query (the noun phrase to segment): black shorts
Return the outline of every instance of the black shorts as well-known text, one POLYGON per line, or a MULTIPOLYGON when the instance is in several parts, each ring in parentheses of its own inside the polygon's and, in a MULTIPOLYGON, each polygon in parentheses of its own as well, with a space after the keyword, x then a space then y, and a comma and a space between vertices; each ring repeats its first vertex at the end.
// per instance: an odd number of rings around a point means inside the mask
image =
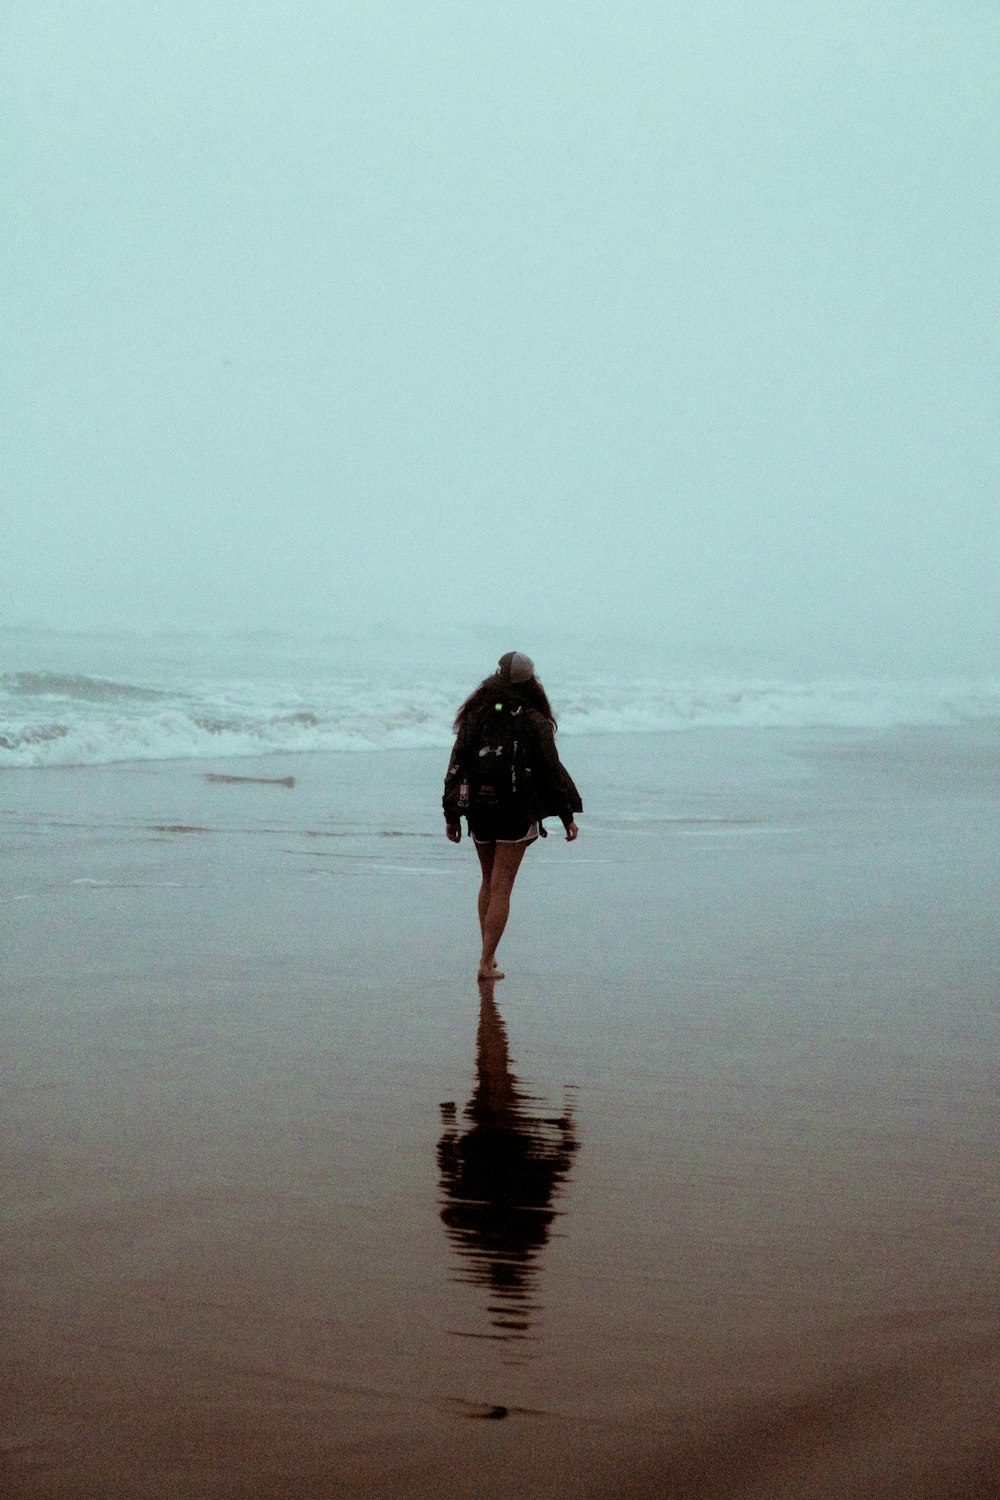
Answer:
POLYGON ((470 835, 477 844, 497 842, 504 843, 531 843, 540 836, 537 821, 529 821, 522 816, 498 813, 484 813, 480 812, 468 820, 470 835))

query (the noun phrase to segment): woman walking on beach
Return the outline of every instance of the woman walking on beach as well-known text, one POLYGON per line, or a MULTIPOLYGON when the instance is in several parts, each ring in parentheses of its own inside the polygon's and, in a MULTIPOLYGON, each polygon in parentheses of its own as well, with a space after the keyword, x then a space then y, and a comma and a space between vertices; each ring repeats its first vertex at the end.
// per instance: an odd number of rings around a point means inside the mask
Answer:
POLYGON ((573 815, 583 810, 579 793, 559 758, 554 739, 557 721, 530 658, 517 651, 502 655, 496 673, 485 679, 462 704, 455 719, 456 739, 445 780, 443 803, 447 838, 458 844, 462 835, 460 818, 464 814, 481 863, 482 880, 477 903, 483 944, 477 977, 488 980, 505 977, 496 964, 496 950, 507 922, 511 891, 522 859, 529 845, 545 833, 540 821, 549 815, 561 818, 569 842, 579 833, 573 815))

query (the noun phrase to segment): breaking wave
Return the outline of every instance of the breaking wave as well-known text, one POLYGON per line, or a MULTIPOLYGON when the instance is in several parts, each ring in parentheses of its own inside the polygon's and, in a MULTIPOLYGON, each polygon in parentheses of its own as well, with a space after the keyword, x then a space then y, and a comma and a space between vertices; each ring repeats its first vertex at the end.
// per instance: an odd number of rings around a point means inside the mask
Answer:
MULTIPOLYGON (((188 679, 155 682, 123 681, 77 673, 19 671, 0 677, 0 767, 104 764, 122 761, 243 757, 282 752, 377 750, 449 746, 454 709, 469 690, 469 681, 427 679, 402 683, 377 673, 301 683, 188 679)), ((886 729, 896 726, 943 725, 1000 720, 1000 680, 926 680, 915 682, 856 680, 800 682, 758 680, 566 677, 553 687, 561 734, 671 733, 701 727, 886 729)))
POLYGON ((14 672, 0 679, 0 688, 11 697, 40 697, 64 700, 70 702, 119 703, 131 701, 146 702, 158 701, 168 695, 163 690, 79 674, 40 671, 36 672, 14 672))

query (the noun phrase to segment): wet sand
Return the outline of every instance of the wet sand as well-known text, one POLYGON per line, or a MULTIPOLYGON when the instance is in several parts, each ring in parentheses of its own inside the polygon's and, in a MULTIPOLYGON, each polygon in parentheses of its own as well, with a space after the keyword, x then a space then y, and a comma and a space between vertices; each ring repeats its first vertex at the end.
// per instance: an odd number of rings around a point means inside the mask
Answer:
POLYGON ((527 854, 501 954, 509 978, 480 992, 475 982, 474 853, 445 844, 436 811, 445 756, 436 751, 7 773, 0 777, 4 872, 0 893, 4 1260, 0 1489, 13 1500, 540 1496, 981 1498, 1000 1491, 997 1117, 997 740, 992 730, 870 735, 743 732, 566 741, 562 749, 587 805, 577 846, 552 836, 527 854))

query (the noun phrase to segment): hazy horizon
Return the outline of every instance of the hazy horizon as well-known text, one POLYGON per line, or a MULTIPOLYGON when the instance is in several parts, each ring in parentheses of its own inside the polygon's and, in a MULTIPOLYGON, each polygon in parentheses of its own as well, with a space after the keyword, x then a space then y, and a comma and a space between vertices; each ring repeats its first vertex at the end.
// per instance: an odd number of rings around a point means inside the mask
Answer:
POLYGON ((457 4, 121 4, 14 2, 8 20, 3 117, 8 146, 6 454, 0 621, 54 626, 265 630, 494 629, 526 649, 547 635, 629 637, 695 660, 852 671, 995 671, 999 627, 995 327, 1000 133, 994 101, 1000 15, 986 4, 734 3, 513 4, 495 12, 457 4))

